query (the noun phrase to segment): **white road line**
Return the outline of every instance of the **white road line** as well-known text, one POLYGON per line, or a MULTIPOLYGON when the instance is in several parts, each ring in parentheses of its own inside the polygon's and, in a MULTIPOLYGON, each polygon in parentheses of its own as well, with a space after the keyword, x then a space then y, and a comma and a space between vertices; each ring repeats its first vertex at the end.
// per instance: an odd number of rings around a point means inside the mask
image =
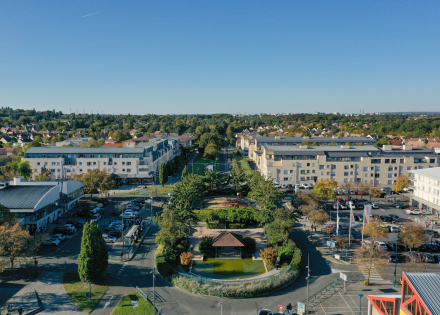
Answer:
POLYGON ((353 314, 354 315, 355 315, 354 311, 351 309, 349 305, 346 301, 342 295, 340 291, 338 291, 338 292, 344 301, 347 305, 350 310, 353 314))
POLYGON ((110 299, 107 303, 106 301, 104 308, 103 306, 104 310, 110 303, 113 297, 112 295, 110 299))

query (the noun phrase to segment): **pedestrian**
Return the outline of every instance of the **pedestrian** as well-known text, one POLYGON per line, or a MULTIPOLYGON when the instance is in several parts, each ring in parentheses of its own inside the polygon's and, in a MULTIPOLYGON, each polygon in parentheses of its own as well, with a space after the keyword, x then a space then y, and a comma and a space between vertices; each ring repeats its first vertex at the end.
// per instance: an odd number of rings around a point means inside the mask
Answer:
POLYGON ((317 227, 318 226, 314 225, 315 233, 317 231, 317 227))
POLYGON ((120 254, 121 258, 121 262, 123 259, 123 251, 122 249, 120 254))
POLYGON ((19 315, 22 315, 23 311, 22 307, 21 306, 18 310, 19 315))
POLYGON ((289 315, 291 315, 292 307, 291 303, 289 303, 286 307, 288 314, 289 315))

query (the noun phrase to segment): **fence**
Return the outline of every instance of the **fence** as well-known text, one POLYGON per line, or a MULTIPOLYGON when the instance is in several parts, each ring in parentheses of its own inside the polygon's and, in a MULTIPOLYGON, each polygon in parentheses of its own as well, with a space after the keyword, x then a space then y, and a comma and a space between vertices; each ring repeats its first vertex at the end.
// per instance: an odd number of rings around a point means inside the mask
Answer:
MULTIPOLYGON (((307 299, 300 302, 303 304, 313 305, 314 302, 318 302, 318 301, 321 297, 325 297, 326 293, 328 293, 332 294, 337 292, 342 289, 343 289, 344 285, 344 281, 341 279, 335 278, 333 282, 330 283, 316 294, 310 295, 308 301, 307 300, 307 299)), ((357 281, 361 280, 361 275, 356 275, 352 276, 348 276, 346 282, 357 281)), ((293 313, 297 311, 297 305, 295 305, 292 309, 293 313)))
POLYGON ((270 280, 279 278, 289 271, 292 268, 290 264, 288 266, 276 274, 263 277, 253 278, 234 280, 226 280, 214 279, 203 277, 192 273, 180 272, 178 270, 176 275, 175 273, 172 277, 182 276, 183 277, 197 280, 205 284, 206 283, 211 283, 221 285, 231 285, 240 284, 246 282, 256 282, 270 279, 270 280))

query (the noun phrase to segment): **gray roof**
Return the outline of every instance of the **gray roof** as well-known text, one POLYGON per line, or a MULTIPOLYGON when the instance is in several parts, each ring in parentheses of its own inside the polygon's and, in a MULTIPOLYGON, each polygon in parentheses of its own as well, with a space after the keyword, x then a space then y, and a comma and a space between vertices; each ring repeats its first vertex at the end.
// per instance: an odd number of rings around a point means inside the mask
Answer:
POLYGON ((418 174, 424 176, 436 179, 440 179, 440 167, 435 167, 433 168, 428 168, 419 170, 415 170, 409 172, 411 173, 418 174))
POLYGON ((271 137, 255 136, 255 139, 259 142, 267 142, 265 143, 273 142, 277 142, 279 143, 284 142, 288 143, 289 142, 297 142, 301 143, 305 141, 316 142, 318 143, 323 142, 344 142, 344 143, 348 142, 352 143, 367 142, 373 143, 377 142, 373 139, 362 137, 342 137, 338 138, 326 137, 311 137, 307 138, 301 137, 283 137, 281 138, 271 137))
POLYGON ((434 157, 438 156, 432 149, 426 148, 412 148, 412 150, 405 150, 398 148, 397 149, 389 150, 381 150, 381 155, 385 157, 391 157, 395 156, 396 157, 408 156, 412 156, 420 158, 424 158, 426 156, 430 157, 434 157))
POLYGON ((373 146, 350 146, 350 148, 342 148, 339 146, 310 146, 306 149, 300 146, 293 145, 291 146, 270 146, 268 145, 263 147, 266 148, 264 149, 273 151, 275 155, 323 155, 328 154, 330 157, 330 154, 342 154, 345 156, 368 156, 364 155, 370 152, 374 155, 381 151, 373 146))
POLYGON ((429 273, 405 273, 407 278, 431 314, 440 314, 440 273, 435 273, 431 272, 429 273))
POLYGON ((0 203, 10 209, 33 209, 38 203, 45 194, 57 185, 51 185, 37 186, 31 185, 33 186, 10 186, 0 190, 0 203))
POLYGON ((27 150, 25 154, 86 154, 105 154, 112 153, 121 154, 128 153, 126 154, 135 153, 139 153, 143 154, 144 150, 143 148, 116 147, 89 148, 77 147, 32 147, 27 150))

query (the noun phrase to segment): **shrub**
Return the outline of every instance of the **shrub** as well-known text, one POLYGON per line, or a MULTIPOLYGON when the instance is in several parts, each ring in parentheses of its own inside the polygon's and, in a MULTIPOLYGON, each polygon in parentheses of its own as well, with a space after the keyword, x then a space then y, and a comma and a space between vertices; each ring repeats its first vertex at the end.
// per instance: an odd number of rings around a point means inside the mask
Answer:
POLYGON ((264 261, 266 265, 269 269, 272 269, 277 259, 277 253, 274 248, 270 247, 268 249, 267 247, 264 251, 262 250, 261 249, 260 254, 264 261))
POLYGON ((299 270, 301 262, 302 257, 302 253, 300 249, 299 248, 295 248, 294 250, 293 257, 290 264, 293 270, 299 270))
POLYGON ((247 236, 243 238, 244 244, 244 246, 243 251, 250 255, 252 255, 256 250, 256 242, 254 238, 247 236))
POLYGON ((167 263, 169 264, 176 265, 178 260, 179 254, 179 253, 176 249, 171 247, 166 247, 163 252, 163 256, 167 263))
POLYGON ((155 253, 155 255, 156 257, 163 256, 164 246, 165 245, 160 244, 157 249, 155 253))
POLYGON ((166 262, 165 258, 161 256, 160 256, 156 258, 156 266, 157 270, 164 278, 168 278, 170 276, 174 273, 174 270, 172 266, 166 262))
POLYGON ((295 242, 291 239, 289 238, 287 243, 288 243, 289 246, 295 248, 297 247, 295 242))
POLYGON ((203 236, 199 244, 199 246, 198 248, 200 253, 204 254, 205 255, 211 254, 213 250, 213 237, 211 236, 203 236))
POLYGON ((189 252, 183 252, 182 254, 181 252, 180 258, 181 264, 184 266, 189 266, 191 263, 193 256, 193 254, 189 252))
POLYGON ((282 264, 285 263, 290 263, 292 260, 294 253, 295 249, 292 247, 280 247, 278 250, 278 257, 282 264))

